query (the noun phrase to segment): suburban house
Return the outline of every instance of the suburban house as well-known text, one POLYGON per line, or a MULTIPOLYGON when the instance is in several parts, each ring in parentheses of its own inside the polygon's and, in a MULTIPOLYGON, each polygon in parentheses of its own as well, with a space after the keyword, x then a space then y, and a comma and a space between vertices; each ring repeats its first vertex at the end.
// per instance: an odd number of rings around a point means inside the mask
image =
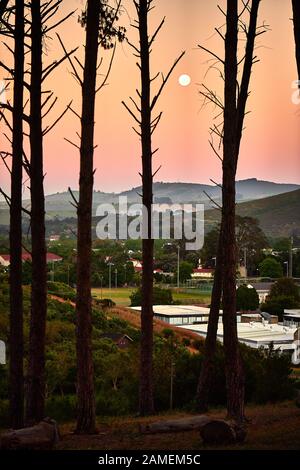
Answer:
POLYGON ((101 335, 101 339, 106 339, 110 340, 120 349, 127 349, 133 341, 128 335, 120 333, 106 333, 101 335))
MULTIPOLYGON (((46 257, 47 261, 47 263, 60 262, 64 259, 63 258, 55 254, 51 253, 47 253, 46 257)), ((10 265, 10 255, 8 254, 0 254, 0 265, 7 267, 10 265)), ((24 252, 23 254, 22 252, 22 262, 31 261, 31 254, 29 253, 24 252)))
POLYGON ((271 288, 273 284, 272 282, 256 282, 258 283, 253 283, 252 286, 253 287, 255 288, 258 294, 260 303, 261 303, 265 302, 267 298, 270 293, 271 288))
POLYGON ((135 273, 141 273, 142 271, 142 262, 139 260, 134 259, 130 259, 129 262, 131 262, 133 265, 135 273))
POLYGON ((204 268, 201 267, 194 269, 192 275, 191 273, 191 278, 194 279, 213 278, 214 273, 214 269, 210 268, 204 268))

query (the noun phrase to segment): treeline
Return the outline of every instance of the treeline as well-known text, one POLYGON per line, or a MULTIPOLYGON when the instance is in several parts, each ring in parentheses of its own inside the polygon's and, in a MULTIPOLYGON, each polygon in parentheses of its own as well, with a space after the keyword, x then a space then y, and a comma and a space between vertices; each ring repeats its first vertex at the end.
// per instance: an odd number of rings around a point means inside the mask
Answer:
MULTIPOLYGON (((116 416, 134 414, 138 405, 140 331, 121 319, 113 309, 106 314, 96 306, 93 306, 93 331, 92 336, 95 371, 95 392, 96 414, 100 416, 116 416), (110 339, 109 334, 126 334, 133 340, 126 349, 121 349, 110 339)), ((73 421, 76 411, 76 391, 75 310, 72 305, 55 300, 49 295, 47 301, 47 319, 45 357, 45 404, 46 414, 61 422, 73 421)), ((158 412, 168 411, 170 407, 170 378, 173 373, 173 407, 178 410, 195 411, 197 406, 194 393, 203 360, 203 339, 192 339, 188 337, 177 337, 173 330, 166 328, 159 334, 154 334, 154 376, 156 407, 158 412)), ((242 353, 246 368, 246 403, 259 403, 274 402, 291 398, 294 392, 295 383, 290 377, 290 361, 288 356, 280 356, 271 350, 266 354, 243 346, 242 353)), ((211 406, 224 406, 226 402, 226 394, 224 368, 224 349, 218 345, 215 361, 216 371, 210 397, 211 406)), ((9 333, 9 284, 1 279, 0 286, 0 336, 7 342, 9 333)), ((8 368, 0 368, 0 421, 2 426, 9 425, 8 388, 8 368)), ((24 289, 24 358, 26 363, 28 358, 30 319, 30 287, 24 289)), ((75 291, 64 285, 57 284, 61 296, 75 300, 75 291)), ((55 292, 55 285, 50 284, 49 288, 55 292)))

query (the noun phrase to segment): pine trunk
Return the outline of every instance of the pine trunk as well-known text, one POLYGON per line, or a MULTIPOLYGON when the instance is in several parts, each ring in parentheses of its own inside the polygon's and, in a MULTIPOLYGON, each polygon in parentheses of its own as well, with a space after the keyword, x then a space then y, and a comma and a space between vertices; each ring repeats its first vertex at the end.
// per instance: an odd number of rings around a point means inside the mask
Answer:
POLYGON ((238 68, 237 61, 238 29, 238 0, 228 0, 227 7, 227 30, 225 40, 225 94, 223 156, 223 199, 222 218, 223 228, 222 232, 223 254, 223 317, 226 383, 227 389, 227 406, 228 416, 239 421, 244 420, 244 377, 239 349, 237 330, 236 303, 236 263, 235 210, 236 200, 235 187, 237 144, 236 138, 237 130, 237 72, 238 68))
POLYGON ((15 18, 14 85, 13 126, 11 184, 10 227, 10 251, 11 255, 10 264, 10 420, 12 428, 16 429, 24 427, 24 388, 23 365, 23 304, 22 281, 22 171, 23 149, 23 99, 24 91, 23 87, 24 73, 24 0, 19 0, 16 4, 15 18))
POLYGON ((219 322, 219 315, 221 303, 222 293, 223 262, 222 259, 222 227, 220 230, 218 245, 218 249, 212 294, 207 334, 205 342, 205 348, 203 361, 202 363, 196 398, 198 411, 205 412, 208 410, 209 400, 213 378, 214 370, 214 360, 216 348, 218 324, 219 322))
POLYGON ((153 193, 152 158, 151 127, 151 112, 150 93, 151 89, 150 72, 150 57, 148 31, 148 0, 140 0, 139 7, 139 28, 141 59, 141 81, 142 85, 141 102, 141 131, 142 153, 142 170, 143 204, 147 211, 147 228, 147 236, 143 235, 143 241, 142 245, 143 249, 142 261, 143 265, 142 284, 141 338, 139 410, 141 415, 146 415, 153 414, 154 410, 153 387, 153 266, 154 244, 152 237, 152 211, 153 193))
POLYGON ((98 45, 98 38, 100 15, 100 2, 89 0, 87 8, 86 42, 85 53, 84 76, 82 88, 81 140, 80 155, 80 175, 79 188, 78 221, 77 264, 77 296, 76 305, 77 327, 77 387, 78 409, 76 433, 91 434, 96 432, 94 385, 94 370, 92 352, 92 320, 91 287, 92 215, 93 182, 94 176, 93 162, 94 148, 94 125, 98 45))
MULTIPOLYGON (((299 0, 292 0, 293 12, 294 30, 296 49, 296 57, 298 73, 298 80, 300 80, 300 5, 299 0)), ((299 87, 300 89, 300 85, 299 83, 299 87)))
POLYGON ((43 139, 41 109, 42 95, 41 91, 42 73, 42 38, 41 7, 40 0, 31 1, 32 24, 31 29, 31 75, 30 98, 30 150, 31 154, 30 169, 31 215, 32 261, 32 284, 29 355, 26 414, 27 423, 36 423, 44 419, 45 391, 45 332, 47 309, 47 271, 45 237, 45 203, 43 183, 44 178, 43 165, 43 139))

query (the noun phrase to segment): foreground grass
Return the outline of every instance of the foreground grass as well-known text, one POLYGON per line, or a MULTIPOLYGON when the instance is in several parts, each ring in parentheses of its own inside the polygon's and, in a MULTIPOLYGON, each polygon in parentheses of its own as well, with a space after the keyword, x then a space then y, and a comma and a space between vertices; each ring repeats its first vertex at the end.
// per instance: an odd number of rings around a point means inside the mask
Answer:
MULTIPOLYGON (((133 288, 114 288, 110 289, 106 288, 93 288, 92 291, 92 295, 98 299, 103 298, 109 298, 115 302, 117 306, 124 307, 130 306, 130 296, 135 289, 133 288)), ((195 289, 191 290, 180 289, 178 292, 177 289, 173 289, 172 292, 174 301, 178 301, 184 304, 210 304, 210 294, 201 292, 195 289)))
MULTIPOLYGON (((118 418, 108 418, 98 421, 99 434, 94 436, 80 436, 72 434, 74 423, 66 424, 60 427, 62 439, 56 448, 61 450, 70 449, 119 450, 200 450, 203 446, 198 431, 177 433, 171 433, 151 435, 142 435, 139 431, 139 424, 163 420, 180 418, 188 415, 186 413, 175 413, 147 418, 134 418, 130 417, 118 418)), ((273 405, 249 406, 246 413, 250 421, 245 444, 233 447, 233 449, 240 450, 244 449, 253 450, 300 450, 300 409, 292 402, 286 402, 273 405)), ((225 410, 211 410, 210 415, 220 418, 224 418, 225 410)))

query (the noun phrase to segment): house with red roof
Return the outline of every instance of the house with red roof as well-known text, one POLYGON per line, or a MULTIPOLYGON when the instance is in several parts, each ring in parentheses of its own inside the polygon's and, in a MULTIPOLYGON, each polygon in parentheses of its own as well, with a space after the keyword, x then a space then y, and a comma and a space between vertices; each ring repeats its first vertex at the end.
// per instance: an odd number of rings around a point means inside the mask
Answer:
POLYGON ((210 268, 205 268, 199 267, 196 269, 194 269, 192 275, 191 274, 192 279, 211 278, 212 278, 214 273, 214 269, 210 268))
MULTIPOLYGON (((55 254, 51 253, 47 253, 46 256, 47 263, 60 262, 64 259, 63 258, 55 254)), ((10 255, 8 254, 0 254, 0 265, 7 267, 10 265, 10 255)), ((31 254, 23 251, 22 256, 22 262, 31 261, 31 254)))

